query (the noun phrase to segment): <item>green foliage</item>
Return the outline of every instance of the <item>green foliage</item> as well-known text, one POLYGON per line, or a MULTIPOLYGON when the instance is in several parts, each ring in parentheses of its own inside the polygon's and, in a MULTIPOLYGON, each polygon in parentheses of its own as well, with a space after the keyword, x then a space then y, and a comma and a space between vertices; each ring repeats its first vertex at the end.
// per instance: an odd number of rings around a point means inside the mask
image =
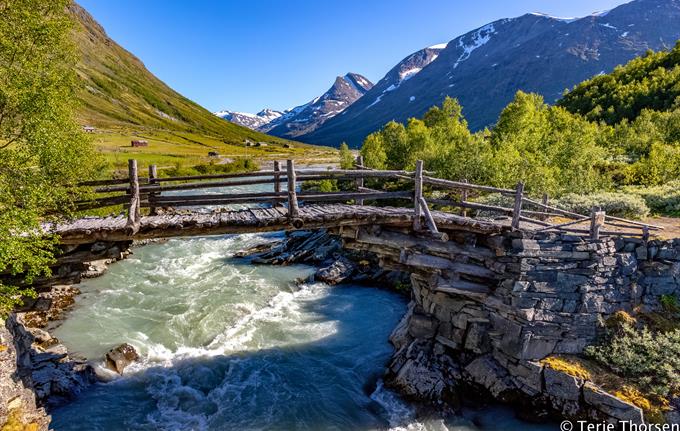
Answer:
POLYGON ((314 191, 324 193, 334 192, 341 191, 337 180, 324 179, 326 180, 314 180, 306 181, 302 184, 301 188, 305 191, 314 191))
POLYGON ((173 168, 163 169, 158 172, 160 177, 190 176, 195 175, 202 175, 223 174, 243 172, 254 171, 259 169, 258 164, 252 160, 248 159, 239 159, 232 162, 219 164, 213 163, 203 164, 199 164, 192 166, 183 166, 178 163, 173 168))
POLYGON ((588 215, 594 206, 598 206, 609 215, 620 217, 639 219, 649 216, 649 209, 646 204, 644 199, 639 196, 625 193, 615 192, 600 192, 586 195, 574 194, 568 194, 560 197, 558 201, 552 203, 563 209, 581 214, 588 215))
MULTIPOLYGON (((71 22, 65 10, 70 1, 14 0, 10 3, 0 3, 0 91, 0 273, 23 274, 28 284, 39 275, 49 273, 49 264, 52 260, 55 238, 43 238, 38 231, 41 221, 50 215, 68 213, 79 194, 74 184, 90 177, 98 162, 90 144, 73 119, 76 57, 70 40, 71 22)), ((0 284, 0 314, 4 314, 21 301, 19 295, 30 295, 31 291, 21 287, 0 284)))
POLYGON ((644 56, 633 59, 625 65, 617 67, 612 73, 595 77, 576 86, 559 101, 559 105, 574 113, 578 113, 593 121, 603 121, 609 124, 615 124, 625 119, 631 120, 637 117, 644 108, 663 111, 678 107, 678 96, 680 96, 680 44, 676 44, 673 50, 655 53, 650 51, 644 56))
POLYGON ((502 111, 497 126, 491 131, 491 139, 493 146, 493 163, 490 175, 494 184, 503 187, 510 187, 520 180, 525 182, 525 188, 530 192, 546 192, 553 196, 574 190, 585 192, 594 191, 603 186, 603 179, 597 167, 598 161, 602 160, 605 153, 603 149, 597 145, 598 126, 570 113, 563 108, 547 106, 539 95, 518 92, 514 100, 502 111))
POLYGON ((649 187, 641 186, 628 186, 623 188, 624 192, 639 196, 645 200, 646 204, 654 213, 672 215, 680 215, 680 180, 675 180, 662 185, 649 187))
POLYGON ((489 184, 501 187, 514 187, 518 180, 524 181, 527 192, 546 192, 557 195, 576 189, 586 192, 596 190, 608 184, 600 169, 606 153, 598 144, 600 128, 562 108, 548 107, 540 96, 518 92, 516 97, 501 114, 497 126, 492 130, 471 134, 462 113, 462 108, 455 99, 446 98, 441 107, 432 107, 421 120, 411 118, 405 126, 395 122, 388 123, 382 130, 367 137, 361 152, 369 166, 396 169, 413 169, 416 160, 422 159, 427 169, 434 171, 443 178, 489 184))
POLYGON ((339 148, 340 160, 340 165, 341 169, 353 169, 354 167, 355 159, 347 144, 344 141, 339 148))
POLYGON ((365 166, 377 169, 386 169, 387 155, 385 149, 384 141, 381 132, 376 132, 369 135, 365 140, 359 153, 363 156, 365 166))
POLYGON ((91 124, 101 129, 116 130, 123 128, 135 130, 156 131, 161 130, 197 134, 210 138, 220 139, 229 144, 242 144, 245 139, 283 144, 289 141, 248 129, 224 120, 173 90, 151 73, 139 59, 110 39, 101 26, 79 5, 73 3, 68 7, 75 22, 73 35, 81 55, 76 67, 79 81, 76 96, 82 102, 77 114, 82 124, 91 124))
POLYGON ((664 312, 671 314, 675 314, 680 313, 680 305, 678 302, 678 298, 674 295, 669 294, 665 295, 661 295, 660 299, 660 303, 664 312))
POLYGON ((623 323, 620 327, 608 331, 607 335, 601 344, 594 346, 590 346, 585 349, 585 354, 607 368, 626 379, 641 389, 643 393, 663 398, 667 398, 680 392, 680 329, 667 332, 652 332, 645 328, 638 330, 629 324, 623 323))

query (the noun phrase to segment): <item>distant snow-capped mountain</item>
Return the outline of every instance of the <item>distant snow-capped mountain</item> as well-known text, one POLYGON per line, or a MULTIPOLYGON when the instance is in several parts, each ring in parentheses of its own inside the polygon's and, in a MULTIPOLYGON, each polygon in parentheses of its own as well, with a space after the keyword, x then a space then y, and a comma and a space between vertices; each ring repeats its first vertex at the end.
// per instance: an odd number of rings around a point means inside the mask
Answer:
POLYGON ((236 124, 255 130, 267 124, 283 115, 285 113, 267 108, 266 108, 256 114, 224 110, 223 111, 215 112, 214 115, 236 124))
POLYGON ((331 88, 322 95, 305 104, 288 110, 282 115, 270 122, 259 127, 258 130, 277 136, 289 138, 294 138, 303 134, 311 132, 328 120, 341 112, 360 98, 374 86, 367 78, 355 73, 349 73, 343 76, 338 76, 331 88))
POLYGON ((427 51, 441 46, 427 48, 411 55, 396 66, 358 101, 314 130, 296 138, 303 142, 336 146, 344 141, 354 147, 360 146, 366 136, 390 121, 406 122, 409 117, 421 117, 430 107, 440 104, 447 95, 458 99, 471 129, 478 130, 493 124, 501 111, 512 99, 518 90, 542 94, 548 103, 553 103, 567 89, 582 81, 600 73, 606 73, 651 49, 655 50, 672 48, 680 37, 680 0, 634 0, 607 11, 599 12, 580 18, 559 18, 540 13, 530 13, 515 18, 501 19, 457 37, 435 52, 427 51))

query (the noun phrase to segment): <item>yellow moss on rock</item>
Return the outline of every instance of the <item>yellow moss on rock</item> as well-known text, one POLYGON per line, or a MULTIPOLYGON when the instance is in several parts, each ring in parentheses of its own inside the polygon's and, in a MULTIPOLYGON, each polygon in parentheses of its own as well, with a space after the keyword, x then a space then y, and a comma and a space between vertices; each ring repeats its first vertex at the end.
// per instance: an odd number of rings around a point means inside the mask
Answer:
POLYGON ((606 326, 611 329, 616 329, 620 328, 625 325, 633 326, 638 322, 635 318, 625 311, 619 310, 610 316, 606 321, 606 326))
POLYGON ((617 398, 634 405, 643 410, 646 420, 653 423, 664 423, 665 420, 663 412, 669 410, 669 405, 668 401, 664 399, 652 401, 643 395, 637 388, 630 386, 624 386, 621 390, 616 391, 614 394, 617 398))
POLYGON ((0 431, 39 431, 39 425, 33 422, 25 423, 23 419, 23 413, 21 408, 14 408, 16 409, 11 409, 8 415, 7 420, 4 425, 0 428, 0 431))
POLYGON ((591 373, 581 364, 575 360, 561 356, 551 356, 542 360, 541 364, 545 365, 556 371, 559 371, 584 380, 591 380, 591 373))

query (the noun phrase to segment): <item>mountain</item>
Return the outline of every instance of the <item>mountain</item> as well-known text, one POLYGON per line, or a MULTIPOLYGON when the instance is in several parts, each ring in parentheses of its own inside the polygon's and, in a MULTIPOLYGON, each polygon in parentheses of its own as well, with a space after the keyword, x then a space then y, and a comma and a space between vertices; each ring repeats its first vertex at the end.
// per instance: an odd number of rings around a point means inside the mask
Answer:
POLYGON ((528 14, 515 18, 496 21, 458 37, 449 42, 432 61, 409 79, 402 81, 392 89, 379 85, 383 80, 394 81, 394 68, 376 86, 342 113, 311 132, 295 138, 304 142, 337 146, 344 140, 354 147, 359 147, 365 137, 391 120, 404 122, 411 117, 421 117, 431 106, 439 104, 447 96, 457 98, 462 105, 471 129, 477 130, 493 124, 501 111, 519 90, 542 94, 549 103, 558 100, 565 90, 590 77, 607 72, 650 49, 657 50, 671 48, 680 37, 680 0, 635 0, 608 11, 597 13, 581 18, 559 18, 537 13, 528 14))
MULTIPOLYGON (((126 136, 131 131, 160 131, 190 133, 195 134, 188 139, 195 139, 198 135, 212 137, 223 143, 241 144, 245 138, 255 141, 278 141, 276 139, 223 120, 175 91, 147 70, 141 61, 110 38, 100 24, 84 9, 73 2, 69 7, 75 21, 74 38, 80 52, 80 60, 77 66, 77 73, 81 83, 78 95, 81 105, 78 115, 81 124, 95 126, 100 129, 115 130, 126 136)), ((176 138, 185 145, 189 140, 176 138)))
POLYGON ((247 113, 224 110, 214 113, 214 115, 238 125, 254 130, 264 126, 284 114, 285 113, 267 108, 266 108, 256 114, 247 113))
POLYGON ((275 136, 293 139, 298 136, 311 132, 351 105, 374 86, 367 78, 355 73, 349 73, 343 76, 338 76, 330 89, 320 96, 307 103, 288 110, 283 115, 263 126, 259 130, 275 136))

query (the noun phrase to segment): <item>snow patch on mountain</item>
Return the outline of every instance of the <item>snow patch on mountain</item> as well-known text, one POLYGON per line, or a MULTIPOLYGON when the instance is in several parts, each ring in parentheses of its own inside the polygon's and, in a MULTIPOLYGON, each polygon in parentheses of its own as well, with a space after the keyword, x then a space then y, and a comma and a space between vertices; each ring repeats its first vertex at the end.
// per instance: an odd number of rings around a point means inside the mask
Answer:
POLYGON ((255 130, 282 116, 285 113, 267 108, 265 108, 256 114, 224 110, 215 112, 214 115, 236 124, 255 130))
POLYGON ((460 36, 458 46, 464 50, 453 66, 454 70, 458 65, 468 59, 472 53, 474 51, 487 43, 491 40, 491 36, 496 33, 496 31, 493 24, 487 24, 472 33, 470 43, 465 43, 465 36, 460 36))
POLYGON ((262 126, 257 130, 277 136, 292 138, 304 133, 308 133, 318 127, 326 121, 342 112, 349 106, 371 89, 373 85, 370 81, 361 75, 354 73, 348 73, 343 76, 338 76, 330 89, 320 96, 316 97, 308 103, 290 109, 281 116, 262 126))
POLYGON ((584 17, 559 17, 539 12, 533 12, 529 14, 532 15, 560 21, 568 23, 574 22, 583 18, 588 17, 603 17, 607 15, 611 10, 602 10, 604 11, 599 11, 591 13, 591 14, 584 17))

